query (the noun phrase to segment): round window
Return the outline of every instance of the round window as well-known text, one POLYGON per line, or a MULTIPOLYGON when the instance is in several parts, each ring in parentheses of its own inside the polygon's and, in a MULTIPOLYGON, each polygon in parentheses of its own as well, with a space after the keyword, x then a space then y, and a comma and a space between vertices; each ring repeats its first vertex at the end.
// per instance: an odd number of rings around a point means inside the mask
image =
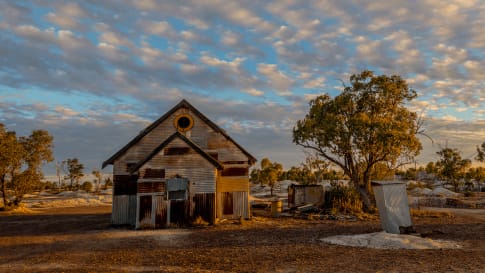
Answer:
POLYGON ((184 129, 188 128, 191 124, 191 123, 190 119, 184 116, 182 117, 180 117, 177 121, 178 128, 184 129))
POLYGON ((191 129, 193 125, 193 120, 191 116, 185 114, 177 117, 174 121, 174 125, 177 129, 178 130, 183 132, 191 129))

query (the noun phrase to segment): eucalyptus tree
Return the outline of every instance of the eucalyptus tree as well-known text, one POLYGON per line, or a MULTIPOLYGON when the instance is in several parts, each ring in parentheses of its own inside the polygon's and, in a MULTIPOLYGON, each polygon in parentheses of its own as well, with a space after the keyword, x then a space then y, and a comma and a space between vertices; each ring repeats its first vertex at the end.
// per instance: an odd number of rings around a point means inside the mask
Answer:
POLYGON ((438 175, 447 181, 447 183, 452 185, 457 192, 462 183, 461 179, 465 178, 465 174, 467 169, 471 166, 471 160, 467 159, 462 159, 460 153, 457 149, 451 148, 444 148, 436 153, 441 157, 436 163, 436 167, 438 171, 438 175))
POLYGON ((71 189, 72 191, 74 182, 76 183, 76 188, 77 186, 78 188, 80 179, 84 176, 83 169, 84 171, 84 165, 80 163, 78 159, 76 158, 70 158, 66 160, 66 164, 67 172, 66 170, 67 176, 66 176, 70 181, 70 191, 71 189))
POLYGON ((258 181, 262 185, 266 185, 270 186, 271 192, 272 197, 274 188, 282 177, 283 168, 281 164, 277 162, 272 162, 267 158, 263 158, 260 163, 261 169, 253 169, 251 173, 251 181, 258 181))
POLYGON ((100 187, 102 180, 102 174, 100 170, 98 169, 94 169, 92 172, 92 174, 96 177, 95 182, 95 192, 98 193, 100 189, 100 187))
POLYGON ((476 155, 475 159, 480 162, 485 162, 485 142, 484 142, 480 145, 482 146, 477 146, 477 157, 476 155))
POLYGON ((305 148, 316 151, 319 155, 341 169, 350 179, 353 185, 358 189, 365 204, 369 208, 372 204, 369 198, 372 194, 371 183, 371 175, 376 164, 382 163, 394 169, 402 165, 410 163, 419 153, 422 147, 417 135, 420 131, 420 120, 417 114, 406 107, 406 103, 417 97, 416 91, 410 88, 404 79, 399 76, 374 75, 372 71, 364 71, 359 74, 350 76, 350 86, 345 85, 342 93, 332 98, 329 94, 323 94, 311 100, 309 112, 303 119, 298 121, 293 129, 293 142, 305 148))
POLYGON ((0 190, 3 196, 3 202, 4 206, 17 205, 21 202, 24 194, 31 192, 40 181, 43 175, 41 167, 43 163, 51 162, 53 159, 53 138, 46 130, 34 130, 30 136, 17 137, 15 132, 11 131, 7 131, 4 125, 0 123, 0 190), (13 200, 11 202, 8 197, 11 192, 13 200))

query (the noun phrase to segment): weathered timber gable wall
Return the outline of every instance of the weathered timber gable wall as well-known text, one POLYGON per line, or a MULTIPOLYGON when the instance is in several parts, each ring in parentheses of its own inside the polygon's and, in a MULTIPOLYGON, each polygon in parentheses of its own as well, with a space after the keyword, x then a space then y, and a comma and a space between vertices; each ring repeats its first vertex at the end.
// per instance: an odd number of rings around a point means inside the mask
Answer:
POLYGON ((186 143, 180 139, 175 139, 161 151, 139 169, 141 176, 142 176, 146 169, 165 169, 165 177, 168 178, 174 177, 177 175, 191 180, 193 193, 212 193, 216 192, 216 178, 217 172, 216 168, 203 157, 195 151, 186 143), (186 147, 190 148, 188 153, 183 155, 163 155, 166 148, 176 148, 177 147, 186 147))
POLYGON ((131 147, 119 158, 115 161, 113 169, 115 175, 119 175, 128 174, 127 164, 138 162, 151 152, 166 139, 171 135, 177 131, 174 125, 174 121, 177 116, 183 114, 190 114, 194 121, 194 125, 189 131, 185 133, 186 137, 201 147, 205 151, 209 153, 217 153, 217 160, 223 163, 226 161, 232 161, 247 162, 249 159, 233 142, 228 140, 220 133, 215 131, 195 114, 190 112, 189 109, 182 108, 169 117, 145 136, 137 143, 131 147))

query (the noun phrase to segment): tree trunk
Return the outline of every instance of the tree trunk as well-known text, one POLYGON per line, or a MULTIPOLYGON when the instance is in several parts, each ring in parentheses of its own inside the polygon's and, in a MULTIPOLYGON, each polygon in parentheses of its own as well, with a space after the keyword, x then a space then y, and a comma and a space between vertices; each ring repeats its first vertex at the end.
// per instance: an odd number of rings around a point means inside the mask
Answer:
POLYGON ((363 185, 358 187, 359 192, 363 202, 364 207, 364 211, 372 213, 375 212, 376 207, 375 204, 375 198, 372 190, 371 181, 370 177, 368 173, 365 173, 363 179, 363 185))
POLYGON ((3 175, 3 176, 0 180, 0 181, 2 185, 2 189, 0 190, 2 190, 3 204, 5 209, 7 206, 6 188, 6 186, 5 175, 3 175))
POLYGON ((371 199, 365 187, 358 187, 358 190, 360 194, 364 207, 364 211, 370 211, 373 206, 371 199))

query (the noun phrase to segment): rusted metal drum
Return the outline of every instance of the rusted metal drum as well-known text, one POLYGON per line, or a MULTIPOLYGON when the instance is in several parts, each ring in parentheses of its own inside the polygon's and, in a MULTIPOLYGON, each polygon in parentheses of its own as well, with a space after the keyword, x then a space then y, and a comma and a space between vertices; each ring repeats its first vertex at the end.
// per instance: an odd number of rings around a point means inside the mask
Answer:
POLYGON ((271 202, 271 216, 275 218, 280 217, 280 213, 282 212, 282 202, 283 201, 277 200, 271 202))

